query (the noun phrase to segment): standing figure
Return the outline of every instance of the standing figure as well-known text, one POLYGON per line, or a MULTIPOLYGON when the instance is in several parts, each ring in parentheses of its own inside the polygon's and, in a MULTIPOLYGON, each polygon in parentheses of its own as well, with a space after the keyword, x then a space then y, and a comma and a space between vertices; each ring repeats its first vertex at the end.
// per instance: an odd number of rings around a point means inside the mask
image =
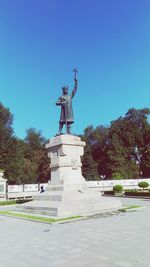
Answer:
POLYGON ((71 94, 68 94, 68 86, 62 87, 63 94, 59 98, 57 102, 56 103, 57 106, 61 106, 61 112, 59 124, 59 130, 57 135, 58 135, 62 134, 62 130, 65 123, 66 127, 66 130, 67 134, 71 134, 71 124, 74 123, 73 113, 72 104, 72 99, 74 96, 77 90, 77 82, 76 75, 77 71, 78 70, 74 69, 75 75, 74 82, 75 80, 74 88, 71 94))

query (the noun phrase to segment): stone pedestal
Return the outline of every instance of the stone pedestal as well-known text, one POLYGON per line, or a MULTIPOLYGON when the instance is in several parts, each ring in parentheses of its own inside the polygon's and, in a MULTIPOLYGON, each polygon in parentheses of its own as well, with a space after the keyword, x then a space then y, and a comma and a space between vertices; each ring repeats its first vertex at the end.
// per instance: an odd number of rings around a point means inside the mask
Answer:
POLYGON ((85 179, 82 175, 81 170, 82 165, 81 160, 81 155, 82 157, 84 152, 83 149, 85 145, 85 142, 82 142, 80 138, 76 136, 68 135, 60 135, 49 140, 49 142, 46 146, 48 153, 48 157, 50 158, 51 162, 51 185, 55 185, 62 184, 67 190, 67 188, 75 190, 80 189, 86 185, 85 179))
POLYGON ((4 173, 4 171, 0 171, 0 198, 5 199, 6 199, 6 187, 7 179, 6 179, 3 177, 4 173))
POLYGON ((108 197, 101 197, 101 193, 97 191, 88 188, 87 183, 82 175, 81 169, 82 165, 81 160, 81 156, 83 156, 84 150, 85 142, 82 142, 80 137, 69 135, 60 135, 49 140, 49 142, 46 146, 48 152, 48 156, 51 160, 51 179, 45 192, 38 195, 34 197, 34 201, 29 203, 24 204, 22 211, 30 213, 48 215, 51 217, 61 218, 80 215, 91 215, 105 211, 112 210, 119 208, 121 204, 119 200, 108 197))

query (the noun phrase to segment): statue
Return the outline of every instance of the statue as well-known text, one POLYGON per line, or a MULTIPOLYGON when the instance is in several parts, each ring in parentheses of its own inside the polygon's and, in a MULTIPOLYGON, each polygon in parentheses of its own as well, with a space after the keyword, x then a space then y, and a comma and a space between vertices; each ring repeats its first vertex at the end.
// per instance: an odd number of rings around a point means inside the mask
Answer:
POLYGON ((56 103, 57 106, 61 106, 61 111, 59 125, 59 130, 57 134, 57 135, 61 135, 62 133, 63 126, 66 125, 66 130, 67 134, 71 134, 71 124, 74 123, 73 113, 72 104, 72 99, 74 96, 77 90, 77 80, 76 76, 77 72, 78 72, 76 68, 73 70, 75 74, 74 82, 75 80, 74 88, 70 95, 69 93, 68 95, 68 86, 62 87, 63 94, 59 98, 56 103))

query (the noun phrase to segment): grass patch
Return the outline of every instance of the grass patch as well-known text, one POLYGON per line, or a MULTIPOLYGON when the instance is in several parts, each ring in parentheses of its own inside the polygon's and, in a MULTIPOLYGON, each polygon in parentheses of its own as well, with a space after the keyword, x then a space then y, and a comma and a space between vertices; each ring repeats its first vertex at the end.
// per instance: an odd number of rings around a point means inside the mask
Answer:
POLYGON ((129 210, 133 210, 139 208, 143 207, 142 206, 136 205, 132 205, 121 209, 119 209, 119 211, 124 212, 128 211, 129 210))
POLYGON ((139 208, 142 206, 137 205, 134 205, 126 207, 126 209, 130 209, 139 208))
POLYGON ((75 216, 59 219, 55 219, 38 216, 35 216, 27 214, 15 213, 17 212, 9 211, 0 211, 0 215, 4 215, 14 217, 26 219, 29 219, 35 221, 43 222, 47 223, 51 223, 65 221, 77 219, 82 218, 82 216, 75 216))
POLYGON ((26 199, 18 199, 14 200, 5 200, 7 201, 3 200, 5 201, 0 201, 0 206, 13 205, 25 203, 30 201, 32 200, 26 199))
POLYGON ((11 205, 15 205, 16 204, 16 200, 9 200, 7 201, 0 201, 0 206, 11 205))

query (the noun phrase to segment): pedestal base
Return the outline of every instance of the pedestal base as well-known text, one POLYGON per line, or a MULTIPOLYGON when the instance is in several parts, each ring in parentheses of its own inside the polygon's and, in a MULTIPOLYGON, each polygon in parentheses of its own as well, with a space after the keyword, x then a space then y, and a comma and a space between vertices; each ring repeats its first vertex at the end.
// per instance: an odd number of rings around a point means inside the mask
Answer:
POLYGON ((73 216, 81 216, 98 214, 99 213, 118 209, 121 207, 121 203, 119 199, 108 197, 102 197, 100 192, 96 191, 92 189, 79 190, 74 190, 71 188, 64 188, 62 184, 55 186, 49 185, 46 192, 40 194, 34 197, 34 201, 18 206, 18 210, 23 212, 41 215, 45 215, 56 218, 63 218, 73 216))
POLYGON ((115 210, 121 207, 121 203, 120 200, 108 197, 101 197, 101 192, 96 191, 88 188, 87 183, 82 175, 81 170, 82 163, 81 162, 81 157, 83 154, 83 148, 85 145, 78 136, 65 135, 61 135, 54 138, 50 139, 46 147, 48 151, 48 155, 51 159, 51 181, 48 186, 45 192, 38 195, 39 196, 34 197, 34 201, 22 205, 18 207, 19 211, 35 214, 46 215, 52 217, 59 218, 63 218, 73 216, 94 215, 106 211, 115 210))

